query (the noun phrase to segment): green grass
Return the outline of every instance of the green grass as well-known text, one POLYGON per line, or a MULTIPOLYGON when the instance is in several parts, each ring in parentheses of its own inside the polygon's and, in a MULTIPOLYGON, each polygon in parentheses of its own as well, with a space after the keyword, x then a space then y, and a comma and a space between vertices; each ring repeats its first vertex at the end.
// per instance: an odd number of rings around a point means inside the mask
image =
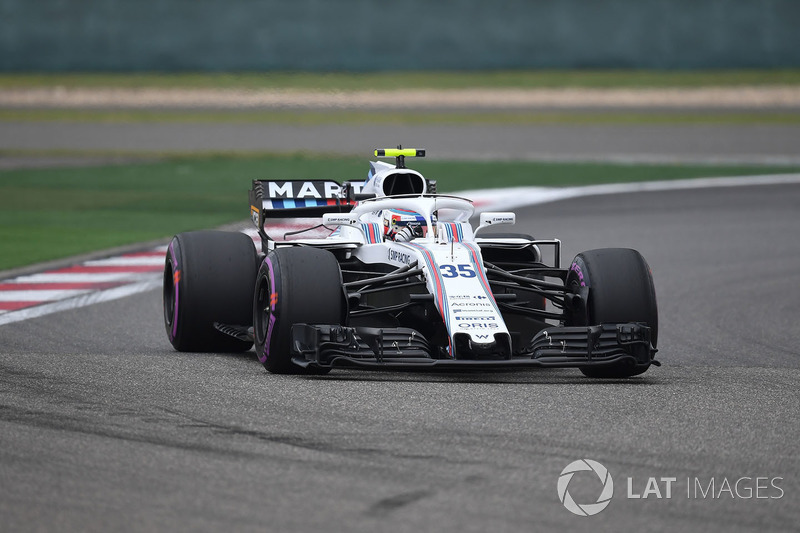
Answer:
MULTIPOLYGON (((149 163, 102 167, 12 170, 0 172, 0 270, 110 247, 167 237, 180 231, 213 227, 248 218, 247 192, 252 178, 307 178, 360 179, 366 175, 367 164, 364 158, 321 157, 296 154, 244 157, 189 157, 149 163)), ((555 186, 735 175, 798 172, 800 167, 649 165, 516 162, 452 162, 421 160, 411 165, 438 182, 441 193, 474 188, 532 185, 555 186)))
POLYGON ((572 124, 580 125, 601 124, 643 125, 662 124, 706 124, 729 125, 756 124, 800 124, 800 112, 735 111, 707 112, 660 111, 640 112, 600 111, 595 112, 577 111, 570 112, 528 111, 511 112, 499 111, 448 112, 426 111, 402 111, 374 112, 353 110, 327 111, 250 110, 246 112, 233 110, 159 110, 137 109, 122 110, 116 109, 103 110, 91 109, 0 109, 0 121, 48 121, 104 123, 260 123, 306 125, 337 124, 421 124, 506 124, 529 125, 572 124))
POLYGON ((575 87, 605 88, 682 87, 762 85, 800 85, 800 69, 778 70, 647 71, 635 70, 529 70, 460 72, 446 71, 415 72, 329 73, 285 72, 251 73, 52 73, 0 74, 0 88, 27 87, 117 87, 128 88, 151 87, 225 88, 257 89, 270 88, 288 89, 359 90, 365 89, 376 90, 419 88, 445 89, 471 87, 476 88, 544 88, 575 87))

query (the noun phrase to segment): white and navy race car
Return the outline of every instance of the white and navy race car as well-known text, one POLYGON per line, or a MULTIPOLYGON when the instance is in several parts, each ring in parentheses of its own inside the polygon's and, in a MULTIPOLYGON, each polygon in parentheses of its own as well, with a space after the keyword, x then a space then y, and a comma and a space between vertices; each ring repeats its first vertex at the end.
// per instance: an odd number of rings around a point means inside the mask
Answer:
POLYGON ((210 231, 180 233, 171 240, 166 257, 163 291, 165 325, 170 342, 178 351, 247 351, 254 345, 258 358, 271 373, 322 373, 336 367, 387 369, 577 367, 587 376, 620 378, 642 374, 655 362, 658 328, 656 298, 650 270, 642 255, 632 249, 600 249, 579 253, 567 268, 562 267, 559 239, 538 240, 528 235, 492 232, 493 226, 514 224, 514 212, 482 212, 476 228, 471 223, 475 210, 470 199, 436 193, 436 183, 404 165, 406 157, 424 156, 424 150, 398 149, 375 150, 376 157, 394 157, 395 163, 371 162, 367 181, 295 180, 254 180, 250 195, 251 214, 261 239, 260 252, 245 233, 210 231), (286 219, 294 220, 294 231, 287 231, 286 219), (308 222, 298 229, 297 219, 308 222))

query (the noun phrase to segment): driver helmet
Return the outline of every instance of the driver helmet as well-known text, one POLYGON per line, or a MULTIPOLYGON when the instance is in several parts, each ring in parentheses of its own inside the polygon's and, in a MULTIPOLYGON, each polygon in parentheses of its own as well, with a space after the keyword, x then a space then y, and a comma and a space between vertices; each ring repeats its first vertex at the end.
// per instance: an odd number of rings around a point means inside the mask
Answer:
MULTIPOLYGON (((384 234, 387 239, 405 241, 420 237, 426 236, 427 232, 427 226, 424 217, 420 214, 413 211, 401 209, 388 209, 383 211, 383 216, 384 234)), ((431 221, 435 225, 435 219, 431 221)))

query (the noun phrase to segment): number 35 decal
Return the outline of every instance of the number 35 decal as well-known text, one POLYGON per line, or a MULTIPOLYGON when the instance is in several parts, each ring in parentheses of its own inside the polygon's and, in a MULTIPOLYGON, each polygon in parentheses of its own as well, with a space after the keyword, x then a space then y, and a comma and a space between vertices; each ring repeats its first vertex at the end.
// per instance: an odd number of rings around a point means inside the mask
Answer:
POLYGON ((440 265, 440 269, 442 277, 447 278, 464 277, 469 278, 477 276, 472 266, 473 265, 465 264, 454 265, 450 264, 440 265))

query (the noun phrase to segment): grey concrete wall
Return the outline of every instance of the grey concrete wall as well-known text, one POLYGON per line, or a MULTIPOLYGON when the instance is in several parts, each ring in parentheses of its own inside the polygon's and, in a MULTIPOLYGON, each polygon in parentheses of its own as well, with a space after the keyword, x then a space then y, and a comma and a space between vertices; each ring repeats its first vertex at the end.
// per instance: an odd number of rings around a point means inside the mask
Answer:
POLYGON ((723 68, 800 66, 800 0, 411 0, 390 2, 367 0, 0 0, 0 71, 135 70, 350 70, 564 68, 723 68))

